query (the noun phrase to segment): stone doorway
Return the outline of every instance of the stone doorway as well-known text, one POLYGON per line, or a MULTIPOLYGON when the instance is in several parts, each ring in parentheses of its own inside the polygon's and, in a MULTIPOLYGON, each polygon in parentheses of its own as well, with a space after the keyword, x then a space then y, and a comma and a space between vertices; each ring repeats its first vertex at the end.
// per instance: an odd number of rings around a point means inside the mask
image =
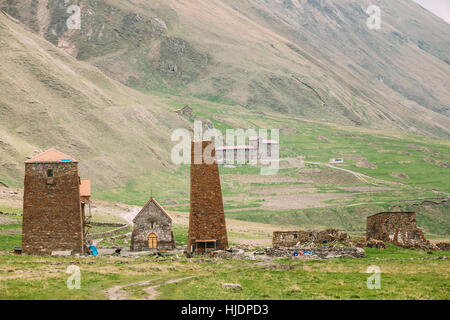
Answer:
POLYGON ((150 235, 149 233, 148 240, 148 245, 150 249, 156 249, 157 247, 157 235, 153 233, 151 233, 150 235))

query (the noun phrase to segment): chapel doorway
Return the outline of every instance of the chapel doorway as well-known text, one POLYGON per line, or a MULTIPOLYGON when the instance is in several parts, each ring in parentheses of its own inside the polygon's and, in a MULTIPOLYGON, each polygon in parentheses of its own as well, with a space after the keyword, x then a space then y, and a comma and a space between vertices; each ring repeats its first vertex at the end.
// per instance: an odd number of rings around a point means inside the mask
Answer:
POLYGON ((150 235, 149 233, 148 240, 148 245, 150 249, 156 249, 157 247, 157 238, 156 234, 152 233, 150 235))

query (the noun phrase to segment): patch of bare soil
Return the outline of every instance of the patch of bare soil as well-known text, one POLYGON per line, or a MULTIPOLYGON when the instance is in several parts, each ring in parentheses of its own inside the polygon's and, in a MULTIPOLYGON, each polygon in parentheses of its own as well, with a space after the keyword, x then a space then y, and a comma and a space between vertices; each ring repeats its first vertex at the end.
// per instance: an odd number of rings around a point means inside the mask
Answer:
MULTIPOLYGON (((300 194, 292 195, 270 196, 254 198, 253 199, 264 200, 261 202, 262 206, 257 209, 264 210, 272 211, 283 210, 290 210, 312 208, 317 208, 324 207, 333 206, 333 204, 323 203, 326 201, 338 199, 348 198, 352 196, 352 195, 340 193, 325 193, 321 194, 312 194, 302 195, 300 194)), ((227 212, 239 211, 243 211, 254 210, 254 208, 247 208, 243 209, 239 209, 227 210, 227 212)))
POLYGON ((409 152, 405 151, 401 150, 403 151, 399 151, 396 153, 403 155, 409 156, 413 155, 409 152))
POLYGON ((338 187, 338 189, 339 189, 352 192, 365 192, 382 191, 386 191, 395 190, 391 188, 382 187, 370 186, 354 186, 352 187, 338 187))
POLYGON ((379 149, 378 148, 377 152, 382 153, 388 153, 393 152, 393 150, 379 149))
POLYGON ((323 136, 318 136, 315 138, 321 141, 330 142, 328 143, 332 143, 335 141, 330 140, 330 139, 323 136))
POLYGON ((347 170, 334 167, 329 165, 325 165, 324 169, 318 169, 320 172, 316 170, 310 173, 306 172, 303 170, 298 173, 304 179, 308 179, 312 181, 317 184, 326 185, 343 185, 347 184, 351 185, 360 184, 361 180, 353 173, 347 170))
POLYGON ((14 224, 17 223, 17 220, 7 217, 3 216, 0 216, 0 225, 14 224))
POLYGON ((409 179, 409 176, 405 175, 407 174, 397 173, 392 173, 390 176, 395 178, 404 179, 404 180, 409 179))
POLYGON ((312 181, 299 178, 292 177, 280 175, 269 175, 265 176, 259 175, 236 175, 233 174, 229 175, 225 175, 226 178, 230 180, 242 182, 247 183, 263 183, 267 184, 274 183, 311 183, 312 181))
POLYGON ((254 247, 270 247, 272 244, 272 239, 270 238, 253 239, 234 237, 229 237, 229 240, 240 245, 254 247))
POLYGON ((447 162, 443 161, 439 161, 429 157, 424 157, 424 160, 429 163, 431 163, 438 166, 446 168, 450 168, 450 164, 447 162))
POLYGON ((414 144, 410 144, 406 146, 414 150, 419 151, 426 152, 431 154, 437 157, 446 158, 446 157, 442 155, 438 152, 430 148, 425 147, 416 145, 414 144))
POLYGON ((285 187, 285 188, 273 186, 268 186, 270 187, 260 187, 252 188, 251 193, 254 194, 259 194, 263 195, 268 194, 275 194, 279 195, 283 194, 304 193, 316 193, 318 189, 314 188, 309 188, 301 187, 297 188, 293 187, 285 187))
POLYGON ((358 167, 364 168, 375 169, 377 168, 377 166, 371 163, 365 158, 361 156, 355 155, 349 155, 348 158, 357 162, 354 164, 358 167))
MULTIPOLYGON (((122 289, 132 286, 145 286, 150 284, 150 283, 155 281, 155 279, 150 280, 142 281, 128 284, 115 286, 105 291, 108 297, 108 300, 122 300, 127 298, 126 293, 122 289)), ((143 290, 149 294, 146 300, 156 300, 157 295, 160 294, 155 290, 164 284, 168 284, 180 282, 187 279, 192 278, 193 277, 186 277, 184 278, 174 279, 166 281, 162 284, 149 287, 143 290)))
POLYGON ((20 228, 16 228, 14 229, 0 230, 0 235, 11 235, 20 234, 22 233, 22 229, 20 228))

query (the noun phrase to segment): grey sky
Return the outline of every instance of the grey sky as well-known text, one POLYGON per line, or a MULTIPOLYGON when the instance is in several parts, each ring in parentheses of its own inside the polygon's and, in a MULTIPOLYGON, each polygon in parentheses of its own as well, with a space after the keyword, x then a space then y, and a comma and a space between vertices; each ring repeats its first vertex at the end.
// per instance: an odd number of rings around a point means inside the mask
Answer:
POLYGON ((423 7, 432 12, 438 16, 442 18, 449 23, 450 23, 450 0, 413 0, 418 3, 423 7))

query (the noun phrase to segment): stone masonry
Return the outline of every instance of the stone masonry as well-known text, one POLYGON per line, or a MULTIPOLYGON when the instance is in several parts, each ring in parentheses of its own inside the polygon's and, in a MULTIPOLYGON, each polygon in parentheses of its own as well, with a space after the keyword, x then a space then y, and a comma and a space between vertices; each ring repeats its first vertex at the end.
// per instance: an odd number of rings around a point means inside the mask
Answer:
POLYGON ((222 195, 218 166, 215 160, 214 142, 210 141, 199 141, 191 143, 191 169, 190 176, 191 180, 190 191, 190 209, 188 239, 188 247, 190 251, 196 250, 198 252, 204 251, 203 244, 201 241, 216 241, 215 248, 222 250, 227 249, 228 243, 222 195), (214 160, 209 164, 207 159, 203 156, 205 149, 212 150, 210 154, 214 160))
POLYGON ((345 241, 348 237, 348 235, 344 233, 340 233, 337 229, 328 229, 326 230, 321 230, 305 231, 301 230, 295 231, 275 231, 273 234, 273 240, 272 240, 274 248, 290 248, 295 246, 300 243, 326 243, 334 241, 345 241))
POLYGON ((22 245, 23 253, 37 255, 49 255, 54 251, 72 251, 72 253, 83 253, 84 242, 83 235, 83 218, 80 203, 80 179, 78 173, 78 162, 52 149, 24 163, 25 165, 23 220, 23 230, 22 245))
POLYGON ((133 229, 131 241, 131 251, 143 251, 163 249, 174 249, 175 247, 174 239, 172 229, 172 219, 157 201, 152 197, 133 220, 134 227, 133 229))
POLYGON ((383 212, 367 217, 366 240, 369 241, 372 239, 379 240, 385 242, 391 242, 397 245, 405 247, 422 247, 430 245, 429 241, 426 240, 422 230, 417 227, 416 222, 416 213, 412 212, 383 212))

